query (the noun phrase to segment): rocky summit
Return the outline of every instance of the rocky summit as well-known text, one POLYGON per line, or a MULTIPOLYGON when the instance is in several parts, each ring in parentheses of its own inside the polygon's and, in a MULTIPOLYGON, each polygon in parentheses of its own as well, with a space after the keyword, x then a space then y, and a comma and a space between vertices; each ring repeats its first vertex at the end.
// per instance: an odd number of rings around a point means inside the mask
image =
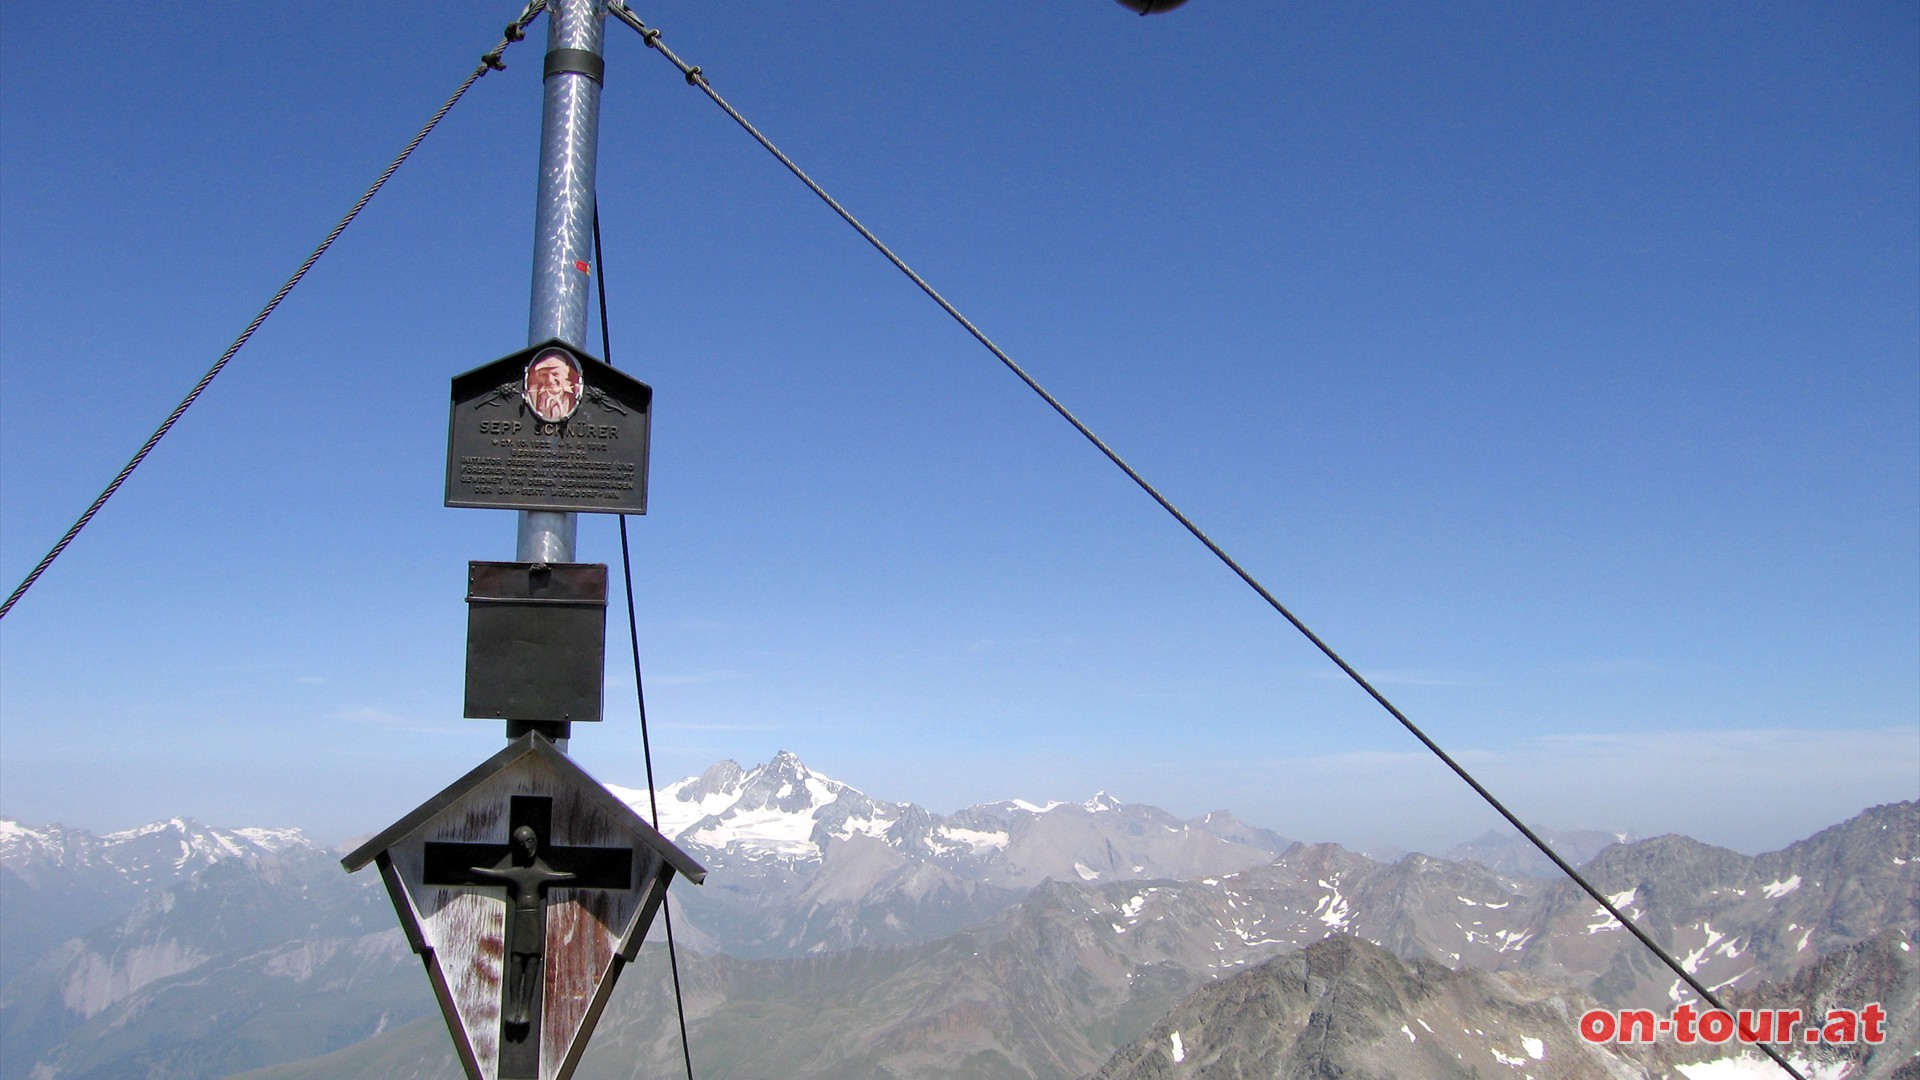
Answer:
POLYGON ((1508 980, 1471 968, 1451 969, 1424 959, 1407 965, 1385 950, 1354 937, 1337 935, 1204 988, 1111 1058, 1090 1080, 1181 1080, 1204 1077, 1338 1077, 1347 1080, 1381 1080, 1410 1077, 1451 1080, 1497 1075, 1552 1077, 1558 1080, 1606 1080, 1625 1075, 1646 1075, 1650 1057, 1581 1041, 1573 1022, 1588 1003, 1578 995, 1508 980))

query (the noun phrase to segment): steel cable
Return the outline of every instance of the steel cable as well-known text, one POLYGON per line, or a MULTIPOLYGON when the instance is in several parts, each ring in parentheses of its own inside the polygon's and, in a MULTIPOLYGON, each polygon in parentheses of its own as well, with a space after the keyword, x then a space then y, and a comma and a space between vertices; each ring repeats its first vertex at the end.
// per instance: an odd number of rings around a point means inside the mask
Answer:
MULTIPOLYGON (((650 810, 650 822, 657 832, 661 829, 638 642, 627 520, 628 515, 620 514, 618 518, 626 609, 650 810)), ((669 900, 663 895, 660 908, 665 934, 684 1063, 688 1080, 694 1080, 679 967, 669 900)), ((613 364, 607 313, 605 263, 596 201, 592 220, 594 260, 602 342, 602 359, 609 365, 613 364)))
MULTIPOLYGON (((661 31, 645 25, 621 0, 611 0, 609 11, 641 35, 647 45, 671 62, 691 85, 701 90, 734 121, 1044 401, 1389 714, 1567 876, 1708 1003, 1725 1012, 1726 1006, 1700 981, 1500 801, 1145 478, 806 173, 710 86, 700 67, 685 63, 660 40, 661 31)), ((1806 1078, 1768 1043, 1758 1043, 1759 1049, 1796 1080, 1806 1078)))
POLYGON ((244 345, 429 134, 480 77, 491 71, 505 68, 499 59, 507 47, 524 36, 524 29, 542 9, 546 0, 532 0, 495 49, 484 55, 481 62, 381 174, 173 410, 79 518, 0 605, 0 618, 4 618, 109 500, 244 345))

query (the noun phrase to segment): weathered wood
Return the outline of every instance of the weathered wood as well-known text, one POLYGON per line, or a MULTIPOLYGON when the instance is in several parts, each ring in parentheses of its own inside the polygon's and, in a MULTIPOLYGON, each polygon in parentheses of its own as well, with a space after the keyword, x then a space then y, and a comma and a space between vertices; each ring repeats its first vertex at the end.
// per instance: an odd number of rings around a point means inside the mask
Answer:
POLYGON ((703 870, 538 735, 530 735, 410 815, 367 846, 343 861, 352 870, 377 857, 411 942, 426 963, 469 1080, 511 1080, 516 1073, 544 1080, 569 1080, 623 964, 634 955, 674 871, 684 866, 703 878, 703 870), (503 886, 476 878, 460 882, 446 869, 471 852, 506 852, 515 799, 551 800, 543 847, 553 851, 555 871, 574 864, 590 872, 595 889, 556 882, 548 887, 544 911, 545 933, 536 1070, 523 1064, 503 1073, 502 1006, 503 970, 511 961, 507 939, 508 904, 503 886), (626 854, 614 881, 589 849, 616 849, 626 854), (475 845, 436 851, 437 878, 428 869, 428 845, 475 845))

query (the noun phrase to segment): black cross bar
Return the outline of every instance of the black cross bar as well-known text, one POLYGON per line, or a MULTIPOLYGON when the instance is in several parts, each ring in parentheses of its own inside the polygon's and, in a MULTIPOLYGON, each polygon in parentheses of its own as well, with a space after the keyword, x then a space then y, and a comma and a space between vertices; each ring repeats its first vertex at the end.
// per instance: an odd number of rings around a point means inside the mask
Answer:
MULTIPOLYGON (((553 845, 551 841, 552 798, 541 796, 511 796, 507 836, 522 824, 532 827, 540 842, 540 857, 556 871, 573 873, 577 877, 562 887, 626 890, 631 886, 633 852, 628 848, 599 848, 553 845)), ((496 866, 511 855, 510 844, 426 842, 423 884, 499 887, 498 881, 483 880, 470 872, 474 866, 496 866)))

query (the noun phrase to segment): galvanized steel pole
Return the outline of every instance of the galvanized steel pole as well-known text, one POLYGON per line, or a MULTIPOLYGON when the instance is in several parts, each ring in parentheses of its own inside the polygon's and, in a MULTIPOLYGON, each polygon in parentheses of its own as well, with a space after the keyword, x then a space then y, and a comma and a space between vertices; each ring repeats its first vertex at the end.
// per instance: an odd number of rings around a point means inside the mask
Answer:
MULTIPOLYGON (((606 0, 547 0, 548 40, 544 82, 544 106, 528 344, 555 338, 585 352, 588 298, 592 290, 593 261, 592 234, 606 0)), ((578 513, 522 510, 518 516, 517 561, 558 563, 574 561, 578 513)))

